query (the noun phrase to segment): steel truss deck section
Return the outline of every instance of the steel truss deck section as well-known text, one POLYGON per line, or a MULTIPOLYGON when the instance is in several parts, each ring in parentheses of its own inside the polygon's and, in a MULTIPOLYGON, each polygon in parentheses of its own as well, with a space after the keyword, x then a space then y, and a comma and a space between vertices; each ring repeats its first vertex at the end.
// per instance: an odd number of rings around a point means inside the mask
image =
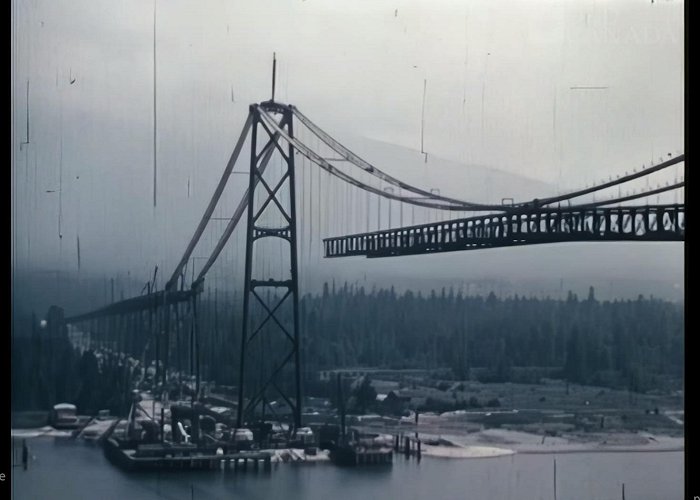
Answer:
POLYGON ((325 257, 367 256, 371 258, 492 248, 546 243, 592 241, 685 241, 685 205, 635 206, 634 207, 538 209, 511 214, 496 214, 438 222, 427 224, 323 239, 325 257))
POLYGON ((169 291, 166 293, 161 291, 116 302, 99 309, 87 313, 65 318, 66 323, 73 324, 89 320, 151 310, 165 305, 169 306, 184 302, 188 302, 202 290, 200 289, 195 289, 184 291, 169 291))

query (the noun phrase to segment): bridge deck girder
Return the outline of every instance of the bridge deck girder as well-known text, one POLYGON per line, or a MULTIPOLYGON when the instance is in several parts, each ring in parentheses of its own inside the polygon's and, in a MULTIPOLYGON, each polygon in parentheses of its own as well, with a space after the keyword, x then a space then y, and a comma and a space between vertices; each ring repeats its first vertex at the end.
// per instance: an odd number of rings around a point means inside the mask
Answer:
POLYGON ((324 239, 325 257, 340 257, 364 255, 370 258, 445 252, 562 242, 607 241, 685 241, 685 205, 659 205, 635 207, 541 209, 509 214, 494 214, 469 218, 443 221, 433 223, 324 239))

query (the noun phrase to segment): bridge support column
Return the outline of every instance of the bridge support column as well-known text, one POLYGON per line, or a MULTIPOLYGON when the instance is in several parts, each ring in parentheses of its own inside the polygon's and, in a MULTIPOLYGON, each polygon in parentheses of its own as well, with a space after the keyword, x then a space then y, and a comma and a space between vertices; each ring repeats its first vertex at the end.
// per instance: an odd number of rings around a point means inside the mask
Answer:
MULTIPOLYGON (((271 119, 288 137, 293 138, 293 113, 291 107, 269 101, 249 107, 252 117, 249 192, 247 214, 246 253, 239 375, 237 426, 241 427, 258 412, 263 415, 270 400, 269 393, 276 392, 290 408, 295 429, 301 426, 301 383, 300 372, 297 249, 297 231, 295 201, 295 176, 294 149, 291 144, 279 144, 280 134, 272 132, 271 119), (279 259, 289 266, 278 275, 270 269, 260 278, 253 277, 256 249, 266 237, 284 241, 279 259), (280 168, 265 168, 273 155, 279 159, 280 168), (259 140, 261 134, 266 134, 264 142, 259 140)), ((266 271, 258 265, 254 269, 257 277, 266 271)))

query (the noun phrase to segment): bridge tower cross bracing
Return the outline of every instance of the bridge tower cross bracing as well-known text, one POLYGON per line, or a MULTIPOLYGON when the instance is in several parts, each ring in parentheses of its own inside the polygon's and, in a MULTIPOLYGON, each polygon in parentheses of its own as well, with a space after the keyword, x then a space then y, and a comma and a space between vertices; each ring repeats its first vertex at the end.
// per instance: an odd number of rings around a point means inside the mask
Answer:
MULTIPOLYGON (((293 138, 293 112, 291 107, 270 100, 250 107, 252 121, 250 149, 251 153, 247 214, 245 270, 239 372, 237 427, 241 427, 255 415, 255 409, 260 408, 264 416, 268 393, 273 389, 290 406, 294 429, 301 426, 301 402, 299 302, 298 282, 294 147, 288 143, 284 148, 279 142, 279 135, 272 132, 261 118, 261 113, 279 117, 278 126, 293 138), (256 254, 256 247, 262 238, 278 238, 288 243, 289 275, 265 280, 255 279, 253 275, 253 260, 256 254), (275 365, 254 390, 247 364, 255 359, 250 357, 251 343, 256 337, 263 334, 267 334, 277 350, 282 349, 286 354, 281 360, 267 361, 275 365), (264 170, 272 151, 281 158, 282 169, 281 176, 275 185, 269 185, 270 170, 264 170), (278 227, 262 226, 261 219, 266 210, 276 208, 282 216, 282 225, 278 227), (251 318, 256 302, 264 311, 262 321, 254 327, 251 318), (260 293, 271 289, 282 290, 282 297, 274 305, 270 303, 270 294, 260 293), (291 303, 291 323, 281 316, 280 307, 284 302, 291 303), (283 379, 291 367, 293 377, 283 379), (286 201, 281 195, 282 191, 288 193, 286 201)), ((271 356, 271 352, 264 352, 260 355, 271 356)))

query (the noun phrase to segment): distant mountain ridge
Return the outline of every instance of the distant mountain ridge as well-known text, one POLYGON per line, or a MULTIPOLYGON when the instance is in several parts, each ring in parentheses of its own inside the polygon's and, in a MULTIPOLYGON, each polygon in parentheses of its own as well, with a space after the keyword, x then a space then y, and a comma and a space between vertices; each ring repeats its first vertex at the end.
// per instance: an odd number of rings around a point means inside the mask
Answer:
POLYGON ((556 185, 529 177, 524 173, 514 173, 490 166, 468 164, 446 159, 427 153, 427 163, 423 154, 416 150, 396 144, 374 139, 349 136, 342 139, 347 147, 370 163, 403 181, 425 189, 440 188, 440 194, 468 201, 483 203, 501 203, 503 198, 513 198, 515 202, 528 201, 532 199, 556 194, 556 185))

